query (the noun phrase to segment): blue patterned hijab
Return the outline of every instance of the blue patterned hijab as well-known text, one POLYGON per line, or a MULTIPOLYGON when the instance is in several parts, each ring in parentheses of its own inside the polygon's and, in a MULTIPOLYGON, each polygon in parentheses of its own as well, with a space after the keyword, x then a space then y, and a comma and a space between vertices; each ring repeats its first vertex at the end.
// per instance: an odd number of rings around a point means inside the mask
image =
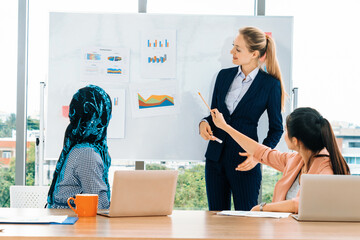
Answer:
POLYGON ((56 185, 61 171, 65 166, 66 159, 74 146, 81 144, 93 148, 95 152, 99 153, 104 163, 104 181, 108 188, 108 199, 110 199, 110 190, 108 178, 108 173, 111 163, 111 159, 108 152, 107 139, 107 128, 111 117, 112 105, 109 95, 100 87, 92 85, 89 85, 80 89, 74 94, 69 107, 69 113, 70 123, 65 132, 63 149, 58 160, 50 189, 48 195, 48 204, 52 205, 54 201, 53 194, 57 187, 56 185))

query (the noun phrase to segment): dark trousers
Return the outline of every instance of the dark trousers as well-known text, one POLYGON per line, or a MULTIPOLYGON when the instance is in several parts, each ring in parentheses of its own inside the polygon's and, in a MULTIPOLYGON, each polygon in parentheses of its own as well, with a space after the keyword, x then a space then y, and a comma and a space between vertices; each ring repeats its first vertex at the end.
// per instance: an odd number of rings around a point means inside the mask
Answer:
POLYGON ((235 210, 249 211, 254 206, 258 204, 258 196, 261 183, 261 175, 260 164, 259 164, 251 170, 246 172, 236 171, 235 169, 239 163, 233 159, 221 158, 219 162, 212 161, 207 159, 205 169, 206 188, 209 208, 210 211, 231 210, 231 194, 233 195, 233 199, 235 210))

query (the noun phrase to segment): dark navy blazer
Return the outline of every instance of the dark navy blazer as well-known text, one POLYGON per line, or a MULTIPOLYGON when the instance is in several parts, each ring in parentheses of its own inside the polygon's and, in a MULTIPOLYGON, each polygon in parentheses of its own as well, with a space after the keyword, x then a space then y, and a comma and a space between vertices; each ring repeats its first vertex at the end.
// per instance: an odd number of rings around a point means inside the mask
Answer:
MULTIPOLYGON (((215 83, 211 106, 212 109, 217 108, 223 114, 225 121, 235 129, 258 142, 257 128, 259 119, 265 110, 267 110, 269 122, 269 130, 266 138, 264 139, 263 144, 272 148, 276 146, 280 139, 283 132, 281 109, 281 92, 280 81, 276 79, 267 73, 259 69, 259 71, 250 87, 237 106, 231 116, 225 103, 225 99, 229 89, 238 71, 238 67, 220 70, 215 83)), ((227 156, 235 160, 242 162, 245 158, 239 156, 239 152, 245 151, 224 131, 215 126, 210 115, 204 119, 208 121, 215 136, 224 142, 221 144, 215 141, 209 141, 208 147, 205 155, 206 159, 214 161, 219 161, 222 152, 226 147, 227 156)))

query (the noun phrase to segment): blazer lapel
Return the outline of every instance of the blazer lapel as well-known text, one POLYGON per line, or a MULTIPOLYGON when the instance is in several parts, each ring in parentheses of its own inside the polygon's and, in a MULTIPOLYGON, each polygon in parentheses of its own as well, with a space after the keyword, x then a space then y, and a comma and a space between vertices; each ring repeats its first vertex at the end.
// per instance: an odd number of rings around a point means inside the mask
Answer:
POLYGON ((246 103, 248 99, 254 96, 258 92, 261 87, 262 80, 264 76, 264 74, 260 68, 259 71, 248 90, 238 104, 232 114, 232 115, 234 114, 241 109, 242 105, 246 103))
POLYGON ((221 92, 220 97, 220 103, 223 104, 222 109, 226 109, 227 110, 223 111, 223 114, 230 116, 230 114, 225 102, 225 98, 226 98, 228 92, 231 85, 234 80, 235 77, 238 72, 238 67, 233 67, 230 72, 224 78, 224 83, 223 83, 221 92))

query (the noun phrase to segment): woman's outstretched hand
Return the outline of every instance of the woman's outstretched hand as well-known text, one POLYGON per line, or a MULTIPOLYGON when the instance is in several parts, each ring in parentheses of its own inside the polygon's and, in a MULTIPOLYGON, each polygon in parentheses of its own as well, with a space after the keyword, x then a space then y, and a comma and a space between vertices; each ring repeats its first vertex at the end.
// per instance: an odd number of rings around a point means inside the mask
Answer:
POLYGON ((246 153, 247 152, 241 153, 240 151, 239 155, 242 156, 247 157, 247 159, 245 161, 238 165, 236 169, 234 170, 241 171, 248 171, 254 168, 258 163, 258 162, 254 160, 253 155, 246 153))
POLYGON ((221 113, 216 109, 212 109, 211 112, 212 119, 215 125, 219 128, 224 130, 224 129, 227 125, 227 124, 224 118, 222 113, 221 113))

